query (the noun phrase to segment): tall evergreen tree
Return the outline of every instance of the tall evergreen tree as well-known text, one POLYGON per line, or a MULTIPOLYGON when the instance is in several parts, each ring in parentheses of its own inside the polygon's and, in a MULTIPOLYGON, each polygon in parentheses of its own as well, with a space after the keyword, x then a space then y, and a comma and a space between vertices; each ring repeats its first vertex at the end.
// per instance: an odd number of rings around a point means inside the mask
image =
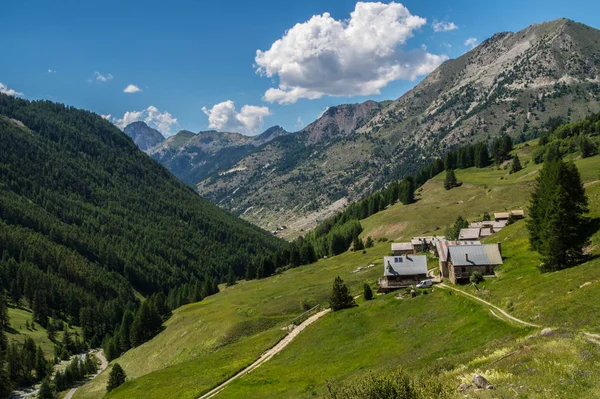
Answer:
POLYGON ((48 378, 45 378, 42 382, 39 389, 37 396, 38 399, 54 399, 55 395, 49 380, 48 378))
POLYGON ((109 379, 107 385, 107 392, 110 392, 118 387, 124 383, 126 379, 126 374, 122 368, 117 362, 112 367, 109 375, 109 379))
POLYGON ((450 190, 458 185, 456 177, 453 169, 448 169, 446 172, 446 177, 444 183, 444 187, 446 190, 450 190))
POLYGON ((353 297, 349 293, 348 287, 344 284, 342 279, 339 276, 335 278, 330 299, 329 300, 330 305, 333 310, 336 311, 354 306, 355 303, 353 297))
POLYGON ((0 330, 3 330, 9 327, 9 320, 8 309, 5 296, 1 289, 0 291, 0 330))
POLYGON ((541 254, 543 262, 541 266, 542 271, 552 271, 568 267, 581 260, 584 247, 588 241, 589 235, 586 228, 587 220, 584 215, 588 210, 587 197, 576 166, 572 162, 566 163, 557 158, 545 163, 539 174, 536 186, 531 198, 527 225, 532 248, 541 254))
POLYGON ((513 159, 513 160, 510 173, 515 173, 521 170, 522 168, 518 155, 515 155, 513 159))

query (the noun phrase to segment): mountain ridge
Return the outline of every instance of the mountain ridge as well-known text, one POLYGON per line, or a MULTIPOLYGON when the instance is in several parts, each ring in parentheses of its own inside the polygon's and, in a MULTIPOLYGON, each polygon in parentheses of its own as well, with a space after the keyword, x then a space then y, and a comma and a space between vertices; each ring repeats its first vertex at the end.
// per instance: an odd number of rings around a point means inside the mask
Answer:
POLYGON ((302 131, 296 140, 277 140, 251 153, 231 168, 236 171, 226 175, 213 174, 197 185, 200 194, 268 230, 283 224, 293 227, 288 232, 310 229, 318 220, 337 211, 349 201, 359 199, 408 173, 413 173, 427 161, 458 144, 489 140, 505 133, 519 139, 534 137, 544 130, 546 124, 557 118, 576 120, 600 109, 600 30, 565 19, 530 25, 519 32, 500 32, 485 40, 473 49, 459 57, 445 62, 413 88, 396 100, 371 110, 372 114, 354 124, 346 124, 358 110, 359 104, 345 108, 343 121, 336 121, 333 113, 344 108, 334 107, 302 131), (323 126, 322 130, 311 139, 300 140, 311 126, 323 126))

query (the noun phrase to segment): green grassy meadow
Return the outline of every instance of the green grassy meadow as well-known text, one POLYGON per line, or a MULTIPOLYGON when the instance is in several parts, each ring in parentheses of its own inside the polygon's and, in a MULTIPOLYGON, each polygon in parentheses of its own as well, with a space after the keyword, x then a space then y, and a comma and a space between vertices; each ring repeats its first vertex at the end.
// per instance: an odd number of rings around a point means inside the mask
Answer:
MULTIPOLYGON (((328 382, 343 383, 367 374, 403 366, 410 374, 427 374, 454 389, 477 372, 484 373, 497 387, 496 391, 469 392, 470 397, 574 398, 600 396, 600 346, 587 341, 581 331, 600 333, 600 232, 593 235, 589 249, 591 259, 582 265, 555 273, 541 274, 538 270, 539 259, 529 248, 524 220, 519 221, 486 240, 501 243, 506 263, 497 269, 498 278, 486 280, 479 288, 460 287, 495 304, 517 317, 555 329, 555 335, 541 337, 537 329, 527 328, 494 317, 485 306, 454 293, 436 288, 428 295, 399 300, 389 293, 366 303, 359 299, 357 307, 329 314, 310 326, 279 354, 256 370, 230 384, 216 397, 229 398, 291 397, 300 398, 324 396, 328 382)), ((237 283, 206 300, 177 309, 165 325, 165 330, 151 341, 126 353, 116 361, 126 370, 129 381, 108 396, 112 398, 196 398, 251 363, 284 336, 281 329, 302 312, 301 304, 326 304, 333 279, 339 275, 347 282, 353 295, 362 293, 362 284, 367 282, 373 286, 381 273, 381 257, 389 253, 390 244, 376 239, 404 240, 417 235, 441 234, 460 215, 472 221, 485 213, 527 207, 539 165, 528 162, 536 142, 531 142, 516 149, 525 169, 512 175, 504 167, 458 170, 457 177, 463 186, 447 191, 443 189, 443 173, 426 183, 418 192, 417 203, 405 206, 398 204, 361 222, 364 228, 363 237, 372 236, 377 245, 366 252, 350 252, 262 280, 237 283), (371 264, 376 266, 353 274, 355 268, 371 264)), ((600 156, 576 160, 590 200, 590 217, 600 218, 600 156)), ((76 392, 75 398, 99 398, 105 396, 106 372, 76 392)))
MULTIPOLYGON (((41 346, 45 356, 48 360, 52 360, 54 356, 54 343, 49 340, 47 334, 47 330, 36 322, 33 322, 33 314, 31 310, 26 308, 13 308, 9 307, 8 311, 10 322, 10 328, 6 331, 6 335, 9 342, 14 341, 23 342, 26 337, 31 337, 37 345, 41 346), (26 329, 26 320, 30 325, 33 324, 34 328, 26 329)), ((80 330, 78 327, 72 327, 68 330, 74 334, 79 334, 80 330)), ((63 333, 57 331, 56 336, 57 340, 61 340, 63 333)))

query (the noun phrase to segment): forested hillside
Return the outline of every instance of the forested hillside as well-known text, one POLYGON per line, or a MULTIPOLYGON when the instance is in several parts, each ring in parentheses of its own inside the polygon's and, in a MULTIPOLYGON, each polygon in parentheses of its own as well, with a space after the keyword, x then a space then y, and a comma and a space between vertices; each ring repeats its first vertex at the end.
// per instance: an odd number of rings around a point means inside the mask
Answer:
POLYGON ((255 268, 286 246, 284 242, 229 214, 200 197, 136 147, 133 141, 111 124, 93 113, 46 101, 30 102, 0 94, 0 270, 0 293, 4 288, 14 300, 23 301, 33 308, 35 318, 43 323, 53 312, 60 318, 83 326, 86 338, 100 340, 120 322, 125 309, 137 308, 136 291, 145 296, 155 293, 164 293, 171 308, 199 299, 214 292, 216 285, 231 270, 235 276, 244 276, 247 267, 255 268))

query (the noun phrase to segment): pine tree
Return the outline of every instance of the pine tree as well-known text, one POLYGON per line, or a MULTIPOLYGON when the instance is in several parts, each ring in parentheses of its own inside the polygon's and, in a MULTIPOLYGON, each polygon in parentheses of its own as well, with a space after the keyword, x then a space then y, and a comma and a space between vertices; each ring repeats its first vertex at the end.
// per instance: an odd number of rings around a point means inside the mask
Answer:
POLYGON ((120 327, 119 336, 119 347, 122 352, 128 351, 131 347, 131 327, 133 323, 134 319, 133 313, 128 309, 123 315, 120 327))
POLYGON ((38 399, 54 399, 55 395, 49 380, 48 378, 44 378, 40 386, 37 396, 38 399))
POLYGON ((112 367, 109 375, 109 379, 107 385, 107 392, 110 392, 118 387, 124 383, 126 379, 126 374, 122 368, 117 362, 112 367))
POLYGON ((361 238, 357 236, 353 241, 353 250, 356 251, 363 250, 364 248, 364 244, 361 238))
POLYGON ((364 299, 368 301, 373 299, 373 293, 371 287, 370 288, 369 284, 365 283, 363 287, 363 295, 364 299))
POLYGON ((515 155, 513 160, 511 169, 510 174, 515 173, 523 169, 522 168, 518 155, 515 155))
POLYGON ((227 287, 232 286, 236 284, 236 278, 234 274, 232 266, 230 265, 228 269, 227 279, 226 284, 227 287))
POLYGON ((373 238, 372 240, 371 236, 368 236, 365 243, 365 248, 372 248, 374 245, 373 238))
POLYGON ((588 204, 583 185, 577 168, 572 162, 566 163, 559 159, 555 159, 545 163, 538 177, 536 187, 532 195, 529 212, 530 217, 527 223, 530 241, 532 248, 541 254, 543 262, 541 266, 542 271, 551 271, 569 267, 582 259, 584 247, 588 241, 589 234, 586 228, 587 220, 583 215, 588 211, 588 204))
POLYGON ((4 293, 0 290, 0 330, 3 330, 9 327, 9 320, 8 309, 4 293))
POLYGON ((332 309, 336 311, 354 306, 355 304, 353 297, 349 293, 348 287, 344 284, 342 279, 338 276, 334 281, 332 292, 329 302, 332 309))
POLYGON ((457 180, 453 169, 448 169, 446 172, 446 177, 444 183, 444 189, 449 190, 458 185, 457 180))

